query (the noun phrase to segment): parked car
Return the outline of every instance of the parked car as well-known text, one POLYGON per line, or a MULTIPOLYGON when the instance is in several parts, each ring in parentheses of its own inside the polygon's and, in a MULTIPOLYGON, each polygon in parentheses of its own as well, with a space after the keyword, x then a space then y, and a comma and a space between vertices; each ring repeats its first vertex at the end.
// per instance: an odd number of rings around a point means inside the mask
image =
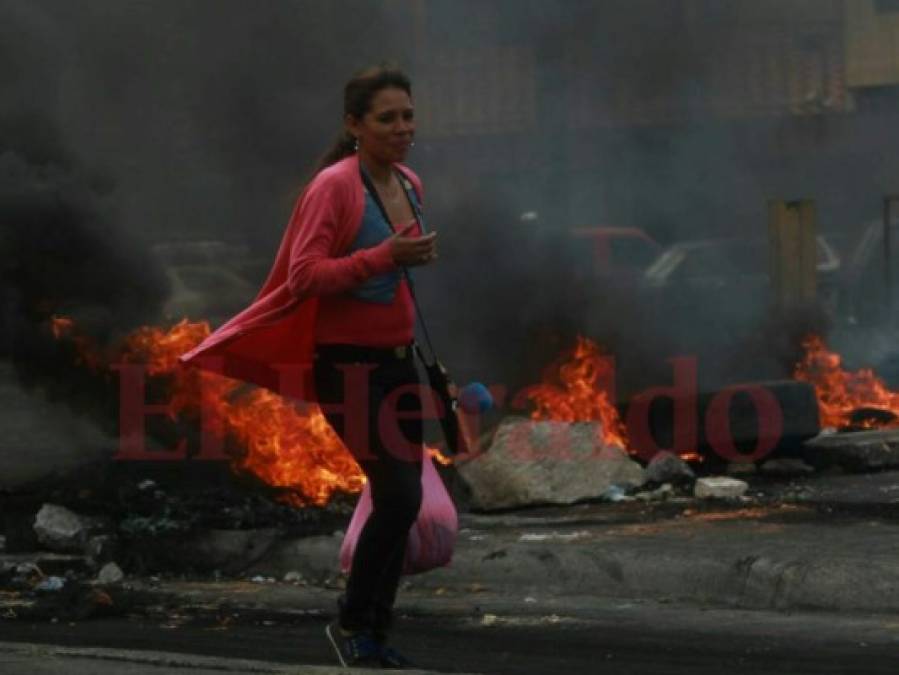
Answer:
POLYGON ((662 247, 658 242, 641 229, 633 227, 591 226, 570 229, 570 235, 575 246, 575 256, 578 266, 578 272, 583 276, 631 276, 638 278, 643 272, 661 253, 662 247))
MULTIPOLYGON (((858 234, 849 243, 840 281, 841 303, 841 313, 850 324, 862 323, 867 324, 877 323, 886 318, 888 300, 886 292, 886 274, 884 250, 884 233, 882 220, 873 220, 865 223, 857 229, 858 234)), ((891 223, 890 229, 893 267, 891 290, 894 308, 899 307, 899 262, 896 257, 899 250, 899 219, 891 223)))
MULTIPOLYGON (((769 287, 769 244, 765 238, 712 239, 683 242, 671 246, 648 267, 643 278, 647 288, 676 290, 694 296, 711 293, 720 294, 724 302, 740 299, 765 301, 769 287)), ((823 236, 816 236, 818 299, 831 311, 835 310, 840 283, 841 258, 823 236)))

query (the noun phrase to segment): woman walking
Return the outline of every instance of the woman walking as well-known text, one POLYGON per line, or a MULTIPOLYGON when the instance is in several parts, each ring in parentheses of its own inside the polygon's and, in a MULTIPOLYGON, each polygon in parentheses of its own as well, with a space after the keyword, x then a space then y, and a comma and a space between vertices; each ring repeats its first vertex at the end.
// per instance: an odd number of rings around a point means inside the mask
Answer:
POLYGON ((188 362, 310 400, 310 384, 328 421, 360 465, 371 486, 373 509, 358 538, 344 595, 338 600, 338 619, 325 630, 343 666, 406 667, 410 662, 387 644, 409 531, 421 505, 422 427, 418 377, 412 355, 415 310, 407 268, 429 265, 436 259, 436 233, 425 233, 421 215, 422 186, 417 176, 402 163, 413 143, 415 124, 410 81, 400 70, 380 65, 358 73, 345 85, 343 133, 321 162, 294 210, 271 273, 255 302, 181 359, 188 362))

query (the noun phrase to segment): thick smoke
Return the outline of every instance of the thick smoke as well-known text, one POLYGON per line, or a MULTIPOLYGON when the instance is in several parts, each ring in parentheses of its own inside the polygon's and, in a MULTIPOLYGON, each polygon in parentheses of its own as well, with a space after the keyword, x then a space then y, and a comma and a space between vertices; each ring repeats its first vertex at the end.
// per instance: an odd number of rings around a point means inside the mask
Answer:
POLYGON ((55 24, 38 12, 4 5, 1 9, 0 93, 0 270, 0 316, 0 358, 9 359, 21 382, 84 412, 99 413, 103 420, 115 420, 114 397, 103 384, 75 368, 76 354, 72 345, 55 339, 49 327, 52 316, 70 316, 99 346, 113 342, 139 324, 158 319, 160 306, 169 291, 165 276, 148 254, 149 240, 118 226, 115 204, 115 177, 107 171, 89 168, 65 140, 58 123, 55 24))
MULTIPOLYGON (((391 57, 406 65, 421 96, 449 87, 447 63, 460 63, 488 48, 521 50, 533 62, 533 124, 509 132, 442 135, 422 121, 410 165, 425 178, 428 221, 440 231, 441 263, 417 274, 424 308, 438 347, 461 381, 473 378, 516 385, 531 382, 580 333, 596 339, 618 357, 623 392, 670 378, 669 356, 699 354, 701 374, 710 384, 736 379, 787 375, 799 333, 827 325, 813 309, 787 319, 771 318, 764 303, 737 297, 700 307, 663 302, 622 278, 586 278, 576 267, 581 252, 566 233, 570 227, 603 224, 641 227, 665 245, 693 237, 765 237, 767 199, 812 198, 818 204, 819 228, 853 237, 857 224, 877 216, 880 196, 899 180, 898 162, 884 151, 896 137, 895 102, 878 114, 830 113, 832 102, 817 90, 794 115, 783 101, 752 117, 740 114, 747 81, 721 82, 719 66, 753 50, 751 24, 760 36, 781 25, 812 59, 827 50, 841 54, 842 31, 829 3, 703 0, 689 3, 647 0, 529 2, 514 0, 373 3, 355 0, 248 3, 239 0, 39 2, 0 4, 0 83, 11 111, 42 122, 53 147, 46 152, 16 150, 4 160, 12 191, 46 222, 67 222, 90 250, 103 251, 113 284, 73 282, 69 303, 90 306, 98 288, 120 288, 106 314, 121 330, 137 319, 135 304, 152 309, 161 284, 127 252, 132 242, 210 239, 248 245, 259 262, 253 283, 260 282, 306 173, 341 127, 341 85, 356 68, 391 57), (39 195, 29 188, 48 164, 62 166, 39 195), (723 90, 734 103, 729 110, 714 107, 723 90), (49 205, 54 191, 78 208, 49 205), (82 166, 103 166, 103 179, 82 166), (521 220, 527 210, 539 213, 537 220, 521 220)), ((486 64, 468 68, 465 86, 453 85, 454 109, 476 108, 503 87, 486 64)), ((4 315, 18 315, 36 303, 18 285, 6 293, 4 315)))

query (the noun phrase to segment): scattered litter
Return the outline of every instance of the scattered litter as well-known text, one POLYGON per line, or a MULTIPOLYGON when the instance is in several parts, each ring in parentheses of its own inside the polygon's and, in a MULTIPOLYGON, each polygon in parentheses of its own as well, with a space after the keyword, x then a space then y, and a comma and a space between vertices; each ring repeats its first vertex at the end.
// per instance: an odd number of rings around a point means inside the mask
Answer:
POLYGON ((91 596, 91 600, 94 604, 102 606, 112 606, 114 603, 112 597, 107 593, 101 589, 93 589, 91 596))
POLYGON ((287 572, 284 576, 283 581, 289 583, 303 583, 304 579, 303 575, 299 571, 294 570, 287 572))
POLYGON ((748 484, 744 481, 722 476, 716 477, 707 477, 698 479, 694 487, 694 496, 701 498, 737 498, 743 496, 748 489, 748 484))
POLYGON ((100 560, 110 555, 113 548, 113 541, 111 535, 99 535, 90 538, 84 548, 84 554, 95 560, 100 560))
POLYGON ((536 603, 537 599, 531 596, 528 596, 524 598, 524 602, 529 604, 536 603))
POLYGON ((649 502, 652 501, 664 501, 674 494, 673 486, 669 483, 665 483, 656 489, 651 491, 642 491, 634 495, 634 498, 639 501, 649 502))
POLYGON ((554 540, 565 541, 571 541, 590 536, 589 532, 584 530, 570 533, 561 533, 554 531, 550 533, 525 533, 520 536, 519 541, 526 542, 533 542, 554 540))
POLYGON ((66 581, 64 578, 56 576, 50 576, 43 580, 35 586, 35 590, 38 591, 52 592, 61 590, 65 585, 66 581))
POLYGON ((34 562, 24 562, 16 565, 15 570, 16 575, 20 577, 33 577, 42 578, 46 576, 40 568, 34 562))
POLYGON ((146 479, 137 485, 138 490, 145 491, 156 487, 156 483, 151 479, 146 479))
POLYGON ((522 627, 529 626, 539 626, 563 624, 572 624, 583 623, 585 620, 567 616, 561 616, 557 614, 553 614, 537 616, 509 616, 501 617, 495 614, 487 614, 482 615, 479 623, 483 626, 493 626, 497 625, 510 626, 518 626, 522 627))
POLYGON ((600 493, 599 498, 610 502, 617 502, 632 501, 635 499, 627 495, 625 488, 616 484, 612 484, 601 493, 600 493))
POLYGON ((266 583, 275 583, 276 580, 272 577, 267 577, 258 575, 251 578, 250 581, 253 583, 257 583, 261 584, 266 583))

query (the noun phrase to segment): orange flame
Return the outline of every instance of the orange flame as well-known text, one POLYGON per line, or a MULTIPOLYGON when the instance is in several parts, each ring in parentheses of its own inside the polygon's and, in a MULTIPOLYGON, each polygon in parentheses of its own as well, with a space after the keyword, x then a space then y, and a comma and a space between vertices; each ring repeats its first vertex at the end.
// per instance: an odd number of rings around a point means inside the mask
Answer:
POLYGON ((813 335, 806 338, 801 345, 807 351, 794 370, 794 378, 812 384, 816 390, 822 427, 844 428, 851 425, 872 428, 876 426, 899 426, 899 394, 890 391, 883 381, 870 369, 861 369, 853 373, 843 369, 840 355, 828 350, 822 338, 813 335), (885 411, 897 416, 892 422, 884 423, 869 419, 852 421, 852 413, 860 409, 869 409, 885 411))
POLYGON ((51 329, 54 336, 57 340, 71 332, 74 326, 74 322, 70 317, 51 316, 51 329))
POLYGON ((426 449, 430 457, 436 462, 441 465, 446 466, 452 465, 454 463, 453 458, 443 455, 439 450, 435 448, 427 447, 426 449))
POLYGON ((531 419, 573 422, 588 421, 598 421, 601 425, 603 441, 606 445, 616 445, 622 448, 627 448, 626 432, 616 407, 610 400, 613 388, 614 368, 612 357, 603 354, 597 345, 590 340, 579 336, 574 350, 569 360, 563 363, 551 377, 559 383, 544 382, 529 389, 526 396, 537 406, 531 415, 531 419))
MULTIPOLYGON (((232 470, 251 472, 267 483, 294 491, 284 499, 297 506, 307 504, 324 505, 337 492, 355 493, 361 491, 366 479, 360 468, 328 423, 317 406, 296 403, 263 389, 254 389, 240 395, 244 383, 210 373, 184 369, 178 363, 178 356, 194 347, 211 333, 208 322, 190 322, 185 319, 167 330, 150 326, 140 327, 126 338, 123 352, 117 357, 120 362, 144 364, 148 375, 169 377, 172 381, 167 411, 170 418, 195 417, 203 410, 205 430, 220 437, 233 437, 246 452, 231 461, 232 470)), ((68 317, 54 317, 50 326, 57 338, 67 337, 75 343, 85 363, 99 363, 103 360, 86 339, 75 334, 75 323, 68 317)), ((442 464, 452 463, 435 449, 427 448, 432 458, 442 464)))
MULTIPOLYGON (((178 356, 200 343, 211 332, 207 322, 189 322, 185 319, 167 330, 149 326, 141 327, 126 338, 124 350, 118 357, 118 361, 145 364, 149 375, 171 377, 171 397, 167 406, 169 416, 174 419, 181 415, 197 417, 202 409, 207 432, 235 438, 246 451, 231 461, 235 471, 250 471, 270 485, 287 488, 296 493, 296 498, 289 500, 296 505, 311 504, 324 505, 336 491, 359 492, 365 481, 364 474, 324 418, 317 406, 300 406, 271 392, 256 389, 239 396, 240 382, 210 373, 184 369, 178 363, 178 356)), ((58 338, 65 337, 73 340, 86 363, 98 361, 99 355, 89 349, 89 343, 75 335, 74 321, 64 317, 54 317, 51 327, 58 338)))
POLYGON ((99 371, 103 366, 103 358, 99 351, 88 337, 75 333, 75 325, 72 318, 61 316, 50 316, 50 327, 55 339, 59 340, 65 337, 69 338, 75 346, 78 354, 77 364, 85 366, 92 371, 99 371))

